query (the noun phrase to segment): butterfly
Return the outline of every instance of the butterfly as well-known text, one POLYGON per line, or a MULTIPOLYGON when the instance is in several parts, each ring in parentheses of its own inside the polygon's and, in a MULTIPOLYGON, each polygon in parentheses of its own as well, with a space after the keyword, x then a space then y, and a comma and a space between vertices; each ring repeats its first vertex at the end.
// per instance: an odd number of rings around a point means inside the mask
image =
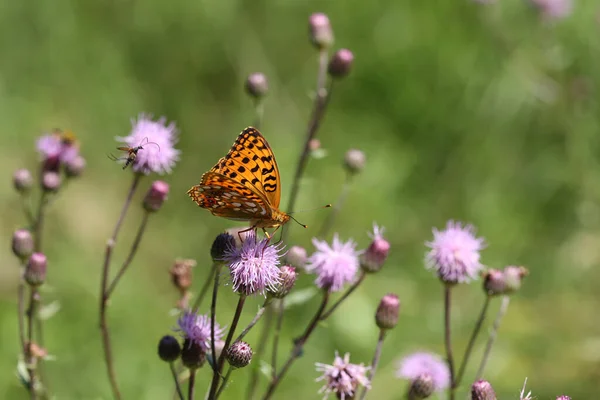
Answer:
POLYGON ((126 160, 126 161, 123 167, 123 170, 127 168, 131 164, 135 161, 138 152, 143 149, 143 145, 152 144, 156 145, 160 152, 160 147, 157 143, 148 141, 148 138, 145 138, 146 142, 145 144, 143 139, 139 146, 133 147, 117 147, 117 150, 127 152, 127 156, 118 158, 111 154, 109 158, 114 161, 122 160, 126 160))
POLYGON ((227 155, 219 160, 214 167, 202 175, 200 183, 187 191, 188 195, 201 207, 209 210, 213 215, 239 221, 249 221, 251 226, 248 230, 262 228, 266 236, 271 239, 265 228, 274 228, 278 229, 289 221, 292 217, 288 214, 279 210, 280 198, 281 191, 279 170, 272 150, 267 141, 257 129, 252 127, 248 127, 241 132, 227 155))

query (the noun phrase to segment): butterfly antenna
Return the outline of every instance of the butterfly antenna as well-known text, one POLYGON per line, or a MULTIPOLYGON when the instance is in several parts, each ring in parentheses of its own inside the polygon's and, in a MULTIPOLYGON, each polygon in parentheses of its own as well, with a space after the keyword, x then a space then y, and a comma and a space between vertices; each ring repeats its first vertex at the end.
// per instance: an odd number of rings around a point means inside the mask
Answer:
POLYGON ((332 204, 326 204, 326 205, 319 207, 311 209, 301 210, 296 211, 288 213, 288 215, 294 214, 300 212, 304 212, 317 210, 325 208, 329 208, 332 207, 332 204))

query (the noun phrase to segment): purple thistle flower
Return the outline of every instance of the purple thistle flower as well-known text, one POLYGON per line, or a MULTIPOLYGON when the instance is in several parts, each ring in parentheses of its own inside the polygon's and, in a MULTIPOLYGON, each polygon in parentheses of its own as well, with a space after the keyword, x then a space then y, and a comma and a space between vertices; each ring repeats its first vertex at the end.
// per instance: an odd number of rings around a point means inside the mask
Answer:
POLYGON ((162 117, 156 121, 152 121, 151 116, 142 113, 138 117, 137 121, 132 118, 132 130, 128 137, 116 137, 116 140, 124 142, 127 147, 134 148, 138 146, 144 146, 138 153, 133 164, 134 171, 146 174, 153 172, 160 174, 171 173, 175 163, 179 160, 180 150, 175 149, 174 145, 177 141, 177 131, 174 121, 166 126, 166 118, 162 117))
POLYGON ((332 393, 336 395, 338 399, 345 400, 346 398, 353 399, 359 386, 370 388, 370 382, 366 375, 370 367, 365 367, 362 363, 359 365, 349 363, 350 354, 346 353, 342 359, 336 350, 333 365, 319 363, 315 363, 317 371, 324 373, 315 381, 325 381, 324 386, 318 391, 325 394, 324 400, 332 393))
POLYGON ((279 257, 279 252, 283 249, 283 244, 279 245, 269 245, 269 241, 267 238, 258 241, 255 231, 251 231, 245 238, 241 247, 229 246, 225 251, 223 259, 229 266, 230 274, 232 281, 234 291, 248 295, 259 293, 265 295, 265 290, 276 291, 280 282, 279 257))
POLYGON ((425 244, 432 249, 426 255, 427 269, 435 269, 442 282, 465 283, 477 278, 478 273, 484 266, 479 262, 480 256, 480 252, 485 246, 485 242, 483 238, 478 238, 474 236, 475 228, 471 225, 465 225, 464 228, 460 222, 448 221, 445 230, 439 231, 433 228, 434 240, 425 244))
POLYGON ((403 358, 400 362, 397 372, 397 377, 407 379, 411 381, 415 380, 424 374, 431 376, 436 391, 440 391, 446 389, 450 384, 450 373, 447 365, 441 358, 434 354, 423 352, 417 352, 403 358))
POLYGON ((335 292, 341 290, 345 284, 354 281, 359 267, 359 252, 355 251, 356 244, 351 239, 344 243, 340 241, 338 235, 335 233, 331 247, 327 242, 313 238, 312 242, 317 250, 311 255, 305 268, 306 272, 313 272, 317 274, 315 284, 320 288, 335 292))
POLYGON ((42 157, 46 170, 50 170, 57 171, 60 164, 65 164, 71 162, 79 156, 79 148, 75 141, 67 140, 63 140, 60 134, 56 133, 52 134, 47 134, 39 138, 36 145, 38 151, 42 157))
MULTIPOLYGON (((173 329, 176 331, 181 332, 183 337, 189 339, 202 348, 203 352, 208 352, 210 347, 211 335, 211 320, 209 315, 200 315, 186 310, 178 320, 178 328, 173 329)), ((221 339, 225 329, 220 327, 215 320, 215 342, 221 339)))

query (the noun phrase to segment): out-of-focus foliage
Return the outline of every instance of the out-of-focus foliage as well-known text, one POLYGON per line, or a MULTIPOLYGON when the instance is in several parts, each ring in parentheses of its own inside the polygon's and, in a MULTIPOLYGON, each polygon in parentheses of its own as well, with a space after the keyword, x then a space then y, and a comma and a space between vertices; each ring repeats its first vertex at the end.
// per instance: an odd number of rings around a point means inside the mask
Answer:
MULTIPOLYGON (((532 272, 509 308, 486 375, 500 398, 515 398, 524 380, 539 399, 567 393, 576 398, 592 398, 600 373, 600 326, 597 321, 600 248, 600 148, 598 94, 600 79, 598 3, 580 0, 568 19, 544 22, 526 2, 499 2, 485 5, 463 0, 449 2, 279 1, 169 1, 119 2, 58 0, 47 2, 3 1, 0 14, 0 158, 5 184, 0 187, 2 214, 0 288, 0 397, 13 399, 26 397, 14 374, 19 346, 16 323, 16 287, 19 267, 8 247, 13 230, 25 225, 17 196, 9 185, 13 170, 22 167, 36 168, 35 137, 56 127, 73 130, 79 137, 88 166, 85 174, 61 193, 47 215, 45 250, 49 261, 45 302, 59 301, 62 309, 46 323, 45 344, 57 359, 44 366, 53 393, 60 399, 111 398, 101 351, 97 312, 100 270, 104 245, 112 230, 132 177, 105 156, 117 146, 113 138, 129 133, 129 120, 143 110, 178 122, 182 160, 167 180, 172 187, 168 202, 152 219, 137 258, 112 299, 109 315, 117 370, 124 398, 165 399, 174 391, 169 372, 156 353, 157 342, 176 322, 169 312, 178 298, 167 272, 175 257, 197 258, 195 290, 199 290, 210 266, 209 244, 222 229, 240 225, 213 217, 190 201, 185 192, 226 152, 238 133, 255 120, 252 104, 243 91, 245 76, 258 70, 268 75, 270 88, 262 130, 276 153, 283 180, 283 208, 287 203, 290 185, 309 114, 317 64, 316 53, 307 40, 307 17, 316 10, 328 13, 335 31, 336 47, 348 47, 356 54, 353 72, 336 86, 319 137, 328 157, 310 160, 297 208, 311 208, 335 201, 343 183, 342 155, 351 147, 366 152, 367 166, 355 180, 335 228, 343 239, 353 237, 365 248, 373 220, 384 226, 393 248, 384 270, 368 279, 327 324, 318 328, 275 398, 317 398, 315 362, 331 362, 335 350, 352 353, 352 361, 369 363, 378 337, 373 314, 382 295, 395 291, 403 302, 399 324, 388 337, 371 398, 398 399, 407 385, 393 376, 398 357, 419 348, 442 352, 442 285, 423 267, 424 241, 431 239, 431 226, 443 227, 449 218, 472 222, 488 243, 481 260, 486 266, 525 265, 532 272)), ((453 317, 454 341, 459 359, 483 300, 479 282, 458 288, 453 317)), ((309 247, 328 209, 297 215, 309 228, 291 227, 290 243, 309 247)), ((283 342, 288 344, 315 311, 316 300, 291 308, 285 318, 283 342)), ((142 211, 135 205, 128 216, 116 250, 114 270, 127 252, 142 211)), ((236 299, 227 286, 218 308, 220 324, 229 324, 236 299)), ((246 374, 236 372, 224 398, 240 398, 246 389, 246 374)), ((241 324, 246 324, 263 299, 250 300, 241 324)), ((198 397, 210 378, 207 368, 199 374, 198 397)), ((311 286, 312 277, 301 275, 297 288, 311 286)), ((250 344, 257 342, 258 329, 246 338, 250 344)), ((471 379, 477 366, 473 363, 465 378, 471 379)), ((135 201, 140 204, 150 178, 135 201)), ((481 354, 483 341, 475 350, 475 361, 481 354)))

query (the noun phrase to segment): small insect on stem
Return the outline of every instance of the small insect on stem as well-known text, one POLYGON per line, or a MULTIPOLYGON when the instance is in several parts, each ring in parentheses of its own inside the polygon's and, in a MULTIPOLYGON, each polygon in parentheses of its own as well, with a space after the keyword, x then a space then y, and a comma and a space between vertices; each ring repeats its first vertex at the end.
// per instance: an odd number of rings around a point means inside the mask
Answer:
POLYGON ((121 147, 117 147, 117 150, 124 151, 122 152, 127 152, 127 155, 123 157, 117 157, 112 154, 108 155, 109 159, 116 161, 125 160, 125 163, 123 167, 123 171, 125 169, 136 160, 137 154, 139 150, 143 150, 145 145, 149 144, 153 144, 157 146, 160 152, 160 147, 157 143, 153 142, 149 142, 147 137, 141 140, 140 146, 133 147, 129 147, 125 146, 121 147), (146 143, 143 141, 146 140, 146 143))

